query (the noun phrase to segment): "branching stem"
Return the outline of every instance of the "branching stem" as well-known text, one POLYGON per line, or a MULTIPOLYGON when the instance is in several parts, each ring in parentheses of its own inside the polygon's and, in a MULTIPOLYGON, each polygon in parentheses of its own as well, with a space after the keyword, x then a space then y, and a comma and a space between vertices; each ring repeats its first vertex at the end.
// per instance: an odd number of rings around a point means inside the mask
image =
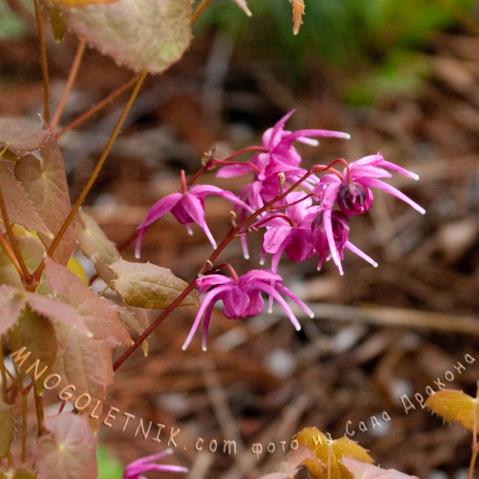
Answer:
POLYGON ((119 97, 132 88, 136 84, 138 77, 136 76, 118 88, 105 98, 92 107, 87 111, 81 115, 59 131, 56 135, 57 139, 59 138, 69 131, 76 128, 88 120, 114 101, 119 97))
POLYGON ((50 124, 50 127, 52 131, 56 129, 61 120, 62 115, 68 99, 77 78, 85 50, 86 44, 85 40, 81 39, 78 46, 73 63, 72 64, 65 88, 54 115, 50 124))
MULTIPOLYGON (((55 252, 70 225, 75 218, 86 198, 96 181, 111 151, 116 140, 119 135, 127 117, 130 112, 144 82, 148 74, 147 72, 142 72, 137 78, 135 86, 127 103, 120 117, 117 122, 113 131, 98 161, 87 182, 64 222, 55 237, 47 253, 51 257, 55 252)), ((38 282, 45 267, 45 262, 42 263, 34 274, 34 279, 38 282)))

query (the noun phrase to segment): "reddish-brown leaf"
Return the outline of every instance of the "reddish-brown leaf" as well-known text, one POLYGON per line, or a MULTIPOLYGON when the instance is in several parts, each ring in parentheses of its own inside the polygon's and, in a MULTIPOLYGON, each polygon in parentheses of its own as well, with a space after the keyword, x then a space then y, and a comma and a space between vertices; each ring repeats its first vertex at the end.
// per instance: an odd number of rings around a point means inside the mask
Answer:
POLYGON ((90 428, 88 421, 81 416, 69 413, 58 415, 47 418, 46 425, 49 433, 38 438, 36 447, 35 456, 39 479, 97 479, 96 448, 96 439, 90 428))
POLYGON ((4 334, 7 331, 16 323, 26 303, 26 299, 24 294, 22 291, 12 287, 4 285, 0 285, 0 335, 4 334))

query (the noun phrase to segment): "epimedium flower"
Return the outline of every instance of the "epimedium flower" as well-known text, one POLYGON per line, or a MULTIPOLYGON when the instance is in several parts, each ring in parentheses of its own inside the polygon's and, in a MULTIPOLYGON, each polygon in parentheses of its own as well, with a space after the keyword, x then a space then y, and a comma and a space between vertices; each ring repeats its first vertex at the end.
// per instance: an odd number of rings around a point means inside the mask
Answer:
POLYGON ((314 198, 319 202, 321 211, 320 220, 315 222, 316 228, 316 245, 320 245, 327 240, 328 247, 318 252, 320 260, 318 266, 324 264, 324 257, 331 257, 341 274, 343 274, 341 261, 345 247, 375 266, 377 265, 372 259, 348 241, 343 241, 339 239, 344 237, 345 233, 349 233, 349 226, 348 217, 363 214, 372 207, 374 197, 373 188, 381 190, 404 202, 420 213, 425 215, 425 210, 413 200, 396 188, 381 179, 386 178, 391 178, 393 172, 415 180, 419 179, 418 175, 384 159, 383 155, 379 154, 367 156, 351 163, 345 167, 341 175, 327 174, 319 178, 314 189, 314 198), (336 207, 345 215, 341 217, 335 214, 336 222, 336 229, 342 230, 342 234, 334 233, 333 222, 333 214, 336 207))
POLYGON ((167 195, 154 204, 149 210, 145 219, 138 229, 135 252, 135 256, 139 258, 142 244, 146 231, 150 226, 168 213, 171 213, 177 220, 181 224, 185 225, 189 233, 192 234, 191 224, 197 224, 204 233, 210 242, 213 248, 217 247, 216 242, 207 224, 205 217, 205 199, 210 196, 218 196, 227 200, 236 206, 247 211, 253 210, 241 200, 233 193, 212 185, 199 185, 188 188, 184 174, 182 170, 182 186, 180 191, 167 195))
POLYGON ((344 213, 340 211, 331 211, 328 210, 319 214, 314 220, 312 224, 312 241, 315 253, 318 259, 317 268, 319 271, 326 262, 333 257, 333 253, 338 256, 335 262, 338 267, 341 276, 343 272, 341 261, 344 259, 344 253, 346 249, 360 257, 374 267, 378 267, 378 263, 349 241, 349 236, 350 228, 348 216, 344 213), (325 222, 325 216, 329 218, 325 222))
POLYGON ((302 192, 292 192, 285 197, 285 203, 291 205, 285 208, 284 214, 280 215, 270 214, 271 219, 266 218, 261 220, 261 223, 265 224, 267 230, 264 236, 263 245, 264 252, 272 255, 272 272, 277 273, 279 262, 284 251, 290 260, 296 262, 301 262, 306 260, 313 256, 314 252, 311 226, 313 219, 319 208, 318 206, 313 206, 312 199, 302 192))
MULTIPOLYGON (((296 142, 314 146, 318 145, 316 138, 329 138, 350 139, 350 135, 343 132, 319 129, 303 129, 295 131, 290 131, 285 128, 287 122, 296 111, 292 110, 281 118, 275 125, 264 132, 262 139, 263 152, 257 153, 250 161, 243 164, 228 165, 221 168, 217 173, 217 177, 229 178, 241 176, 255 171, 255 177, 253 183, 260 183, 255 188, 246 190, 250 195, 252 189, 254 194, 260 196, 261 201, 267 201, 279 193, 280 183, 277 178, 279 174, 283 175, 286 184, 296 180, 304 174, 305 170, 300 167, 301 161, 301 156, 295 146, 296 142)), ((254 208, 259 202, 256 195, 254 204, 249 202, 254 208)))
POLYGON ((207 349, 207 337, 209 325, 214 306, 218 301, 222 301, 224 314, 226 318, 234 320, 242 320, 256 316, 262 313, 265 305, 263 295, 269 295, 282 308, 297 331, 301 329, 300 323, 283 296, 287 297, 293 302, 306 314, 310 317, 314 317, 314 312, 284 285, 282 277, 269 271, 261 270, 252 270, 240 277, 232 270, 232 277, 216 273, 203 276, 197 279, 197 289, 205 295, 189 333, 182 347, 183 351, 187 349, 200 325, 203 319, 202 344, 203 351, 207 349))
POLYGON ((169 449, 160 453, 139 459, 129 464, 126 468, 123 479, 147 479, 143 474, 154 471, 159 472, 184 473, 188 473, 188 469, 184 467, 173 465, 157 464, 156 461, 160 460, 167 456, 171 455, 172 451, 169 449))

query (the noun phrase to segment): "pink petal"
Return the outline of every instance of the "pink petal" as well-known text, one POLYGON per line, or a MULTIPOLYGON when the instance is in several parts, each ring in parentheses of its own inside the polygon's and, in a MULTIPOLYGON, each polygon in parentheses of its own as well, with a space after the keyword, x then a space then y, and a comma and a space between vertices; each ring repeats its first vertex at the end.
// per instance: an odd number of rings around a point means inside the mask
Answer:
POLYGON ((245 175, 250 173, 253 171, 251 167, 246 164, 244 165, 230 165, 220 168, 217 172, 216 176, 220 178, 232 178, 245 175))
POLYGON ((345 248, 346 248, 376 268, 378 267, 378 263, 357 247, 349 241, 348 240, 345 244, 345 248))
POLYGON ((274 254, 277 253, 289 235, 292 229, 291 226, 280 226, 271 228, 266 232, 264 236, 263 247, 266 252, 270 254, 274 254))
POLYGON ((339 253, 336 246, 333 233, 331 217, 331 211, 328 207, 323 213, 323 222, 325 233, 327 238, 328 244, 333 261, 336 265, 339 271, 340 275, 344 274, 340 258, 339 253))
POLYGON ((181 193, 177 192, 166 196, 157 202, 152 206, 148 212, 144 222, 139 226, 139 229, 143 229, 148 227, 155 222, 161 218, 167 213, 181 200, 183 196, 181 193))
POLYGON ((224 286, 220 286, 216 288, 207 293, 198 311, 192 326, 188 335, 184 343, 183 342, 182 350, 186 350, 189 346, 198 328, 205 311, 207 311, 210 304, 214 304, 222 293, 228 291, 231 287, 229 284, 224 286))
POLYGON ((406 195, 396 188, 380 180, 372 178, 368 178, 363 181, 364 184, 368 186, 377 188, 395 197, 404 202, 420 213, 424 215, 427 211, 419 205, 406 195))

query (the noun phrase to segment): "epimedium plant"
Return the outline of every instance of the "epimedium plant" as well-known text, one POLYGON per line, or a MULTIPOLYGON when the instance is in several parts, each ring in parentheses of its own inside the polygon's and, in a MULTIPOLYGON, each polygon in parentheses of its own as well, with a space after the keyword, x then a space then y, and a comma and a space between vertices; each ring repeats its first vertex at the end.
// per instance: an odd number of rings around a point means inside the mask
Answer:
MULTIPOLYGON (((348 139, 347 133, 317 129, 287 130, 292 111, 264 133, 261 144, 240 149, 224 158, 217 158, 213 150, 206 153, 197 172, 188 177, 181 171, 178 191, 158 200, 126 245, 136 242, 136 254, 140 257, 142 241, 149 228, 169 212, 191 232, 195 225, 203 231, 214 249, 194 279, 187 282, 157 264, 126 261, 94 220, 81 207, 97 179, 148 74, 160 74, 183 56, 192 39, 192 25, 211 1, 166 0, 33 0, 43 75, 44 108, 41 126, 34 126, 22 119, 0 118, 0 371, 3 389, 0 404, 0 478, 76 479, 97 477, 96 438, 99 416, 85 416, 83 403, 102 405, 115 372, 179 306, 199 308, 183 347, 188 348, 202 322, 204 350, 213 307, 222 300, 225 317, 238 321, 262 314, 267 298, 269 311, 276 302, 297 330, 302 326, 288 303, 293 302, 303 313, 313 317, 313 313, 286 285, 278 270, 283 255, 295 263, 315 258, 318 269, 331 259, 342 275, 344 251, 349 251, 377 267, 376 263, 349 240, 351 219, 367 212, 373 206, 374 190, 383 190, 424 214, 424 210, 411 199, 383 180, 397 174, 417 180, 417 175, 384 159, 379 153, 349 163, 343 159, 305 169, 296 144, 317 145, 317 138, 348 139), (130 95, 94 169, 76 201, 71 205, 59 137, 93 116, 110 102, 129 90, 130 95), (133 79, 70 124, 60 128, 63 110, 76 80, 87 43, 136 73, 133 79), (53 115, 50 110, 48 60, 45 38, 45 25, 48 20, 58 41, 69 29, 79 37, 79 44, 63 94, 53 115), (245 258, 249 259, 248 236, 255 231, 263 232, 261 266, 239 275, 231 265, 219 262, 222 252, 239 237, 245 258), (214 194, 233 204, 232 227, 224 239, 217 243, 205 219, 205 200, 214 194), (213 171, 227 179, 250 174, 251 180, 239 194, 199 182, 205 173, 213 171), (64 412, 65 401, 56 415, 45 415, 44 394, 53 388, 75 405, 73 412, 64 412), (79 250, 96 268, 96 276, 89 278, 74 256, 79 250), (29 399, 33 399, 36 437, 29 426, 29 399), (163 310, 155 320, 149 322, 145 310, 163 310), (91 286, 98 277, 106 286, 100 290, 91 286), (271 255, 271 267, 265 267, 266 256, 271 255), (44 377, 53 378, 54 386, 44 377)), ((132 479, 150 471, 186 472, 183 467, 157 464, 167 452, 132 462, 124 476, 132 479)), ((292 0, 294 34, 299 31, 305 7, 303 0, 292 0)), ((251 14, 244 0, 235 1, 247 14, 251 14)))

